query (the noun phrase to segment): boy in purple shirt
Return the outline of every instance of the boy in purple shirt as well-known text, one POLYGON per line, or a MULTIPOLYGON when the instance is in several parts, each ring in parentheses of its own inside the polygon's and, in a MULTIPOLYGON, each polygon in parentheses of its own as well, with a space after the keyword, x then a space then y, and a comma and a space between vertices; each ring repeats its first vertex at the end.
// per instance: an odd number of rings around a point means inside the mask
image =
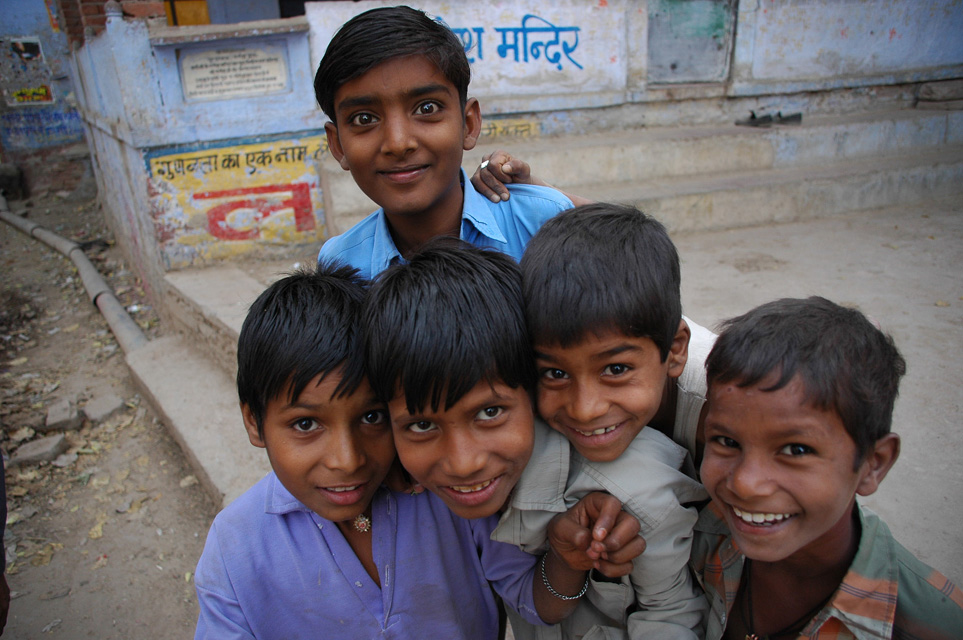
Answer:
MULTIPOLYGON (((299 272, 275 282, 253 303, 239 336, 237 384, 243 420, 252 445, 266 449, 273 471, 219 514, 212 525, 195 577, 200 609, 195 638, 421 638, 496 639, 499 631, 498 609, 493 589, 508 606, 535 624, 553 623, 565 615, 574 603, 552 596, 543 582, 533 578, 538 559, 509 545, 489 540, 496 518, 468 520, 457 517, 434 494, 393 493, 381 485, 395 460, 395 449, 385 407, 375 396, 365 376, 358 324, 366 286, 353 268, 322 263, 315 272, 299 272)), ((554 584, 583 583, 586 572, 570 568, 556 556, 545 561, 554 584)))

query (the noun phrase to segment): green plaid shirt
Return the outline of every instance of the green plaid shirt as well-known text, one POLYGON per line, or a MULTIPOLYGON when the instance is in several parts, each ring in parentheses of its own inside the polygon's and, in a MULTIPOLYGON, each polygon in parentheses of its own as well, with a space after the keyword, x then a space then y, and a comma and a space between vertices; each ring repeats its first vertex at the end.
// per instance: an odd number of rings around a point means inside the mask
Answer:
MULTIPOLYGON (((893 538, 887 526, 871 511, 858 505, 861 528, 861 537, 857 553, 844 579, 829 602, 800 633, 798 637, 819 640, 859 639, 863 640, 916 639, 939 640, 963 639, 963 592, 944 576, 918 560, 893 538)), ((745 558, 735 545, 722 515, 713 502, 702 509, 695 528, 690 566, 705 590, 710 607, 706 640, 718 640, 722 638, 728 616, 737 594, 745 558)))

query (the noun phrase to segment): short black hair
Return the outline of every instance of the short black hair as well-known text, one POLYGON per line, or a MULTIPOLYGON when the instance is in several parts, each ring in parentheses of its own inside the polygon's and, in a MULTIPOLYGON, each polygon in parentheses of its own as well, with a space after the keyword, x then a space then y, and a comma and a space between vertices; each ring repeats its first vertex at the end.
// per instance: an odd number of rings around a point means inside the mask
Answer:
POLYGON ((628 336, 649 338, 658 346, 662 361, 666 360, 681 319, 680 270, 678 253, 664 226, 634 207, 607 203, 594 203, 569 210, 547 221, 530 241, 521 261, 526 317, 531 334, 537 343, 567 346, 580 342, 588 332, 618 331, 628 336))
POLYGON ((432 62, 457 90, 462 107, 466 104, 471 72, 463 42, 449 27, 439 20, 433 19, 422 11, 405 6, 373 8, 354 17, 344 24, 331 40, 319 65, 314 82, 315 93, 318 104, 332 122, 337 125, 334 101, 336 92, 343 84, 360 76, 386 61, 412 55, 422 55, 432 62))
POLYGON ((372 387, 379 399, 389 401, 402 388, 409 411, 419 411, 430 405, 434 411, 444 402, 445 409, 452 406, 481 381, 501 382, 513 388, 521 386, 531 393, 535 384, 534 359, 522 309, 521 278, 518 265, 511 257, 495 251, 478 248, 453 238, 442 237, 429 242, 406 263, 391 266, 377 278, 370 289, 364 312, 366 366, 372 387))
POLYGON ((367 284, 354 268, 333 262, 320 262, 315 269, 304 269, 288 275, 270 285, 251 306, 239 333, 237 384, 239 399, 242 404, 248 406, 256 420, 259 434, 263 437, 263 423, 268 403, 286 392, 290 401, 296 399, 315 376, 338 372, 342 377, 334 393, 338 397, 353 393, 364 379, 363 354, 359 324, 367 284))
POLYGON ((775 391, 784 387, 798 374, 804 387, 807 401, 817 408, 836 411, 856 445, 858 466, 879 439, 890 432, 894 404, 897 396, 900 378, 905 374, 906 366, 891 337, 883 333, 858 310, 840 306, 824 298, 815 296, 807 299, 781 299, 761 305, 745 314, 725 321, 720 334, 706 361, 707 379, 709 385, 735 382, 740 387, 755 386, 774 373, 779 378, 761 391, 775 391))

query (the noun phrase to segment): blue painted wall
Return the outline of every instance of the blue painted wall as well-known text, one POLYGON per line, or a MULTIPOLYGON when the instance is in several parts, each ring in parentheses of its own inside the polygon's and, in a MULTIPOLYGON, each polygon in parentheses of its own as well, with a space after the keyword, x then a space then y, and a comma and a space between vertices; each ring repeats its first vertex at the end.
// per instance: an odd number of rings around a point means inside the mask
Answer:
POLYGON ((83 127, 77 111, 67 102, 73 89, 69 73, 69 47, 66 35, 61 29, 54 2, 47 3, 43 0, 4 0, 0 13, 0 144, 4 150, 11 151, 38 149, 81 141, 84 137, 83 127), (39 43, 41 56, 18 54, 15 49, 18 42, 39 43), (32 96, 36 101, 27 101, 32 96))

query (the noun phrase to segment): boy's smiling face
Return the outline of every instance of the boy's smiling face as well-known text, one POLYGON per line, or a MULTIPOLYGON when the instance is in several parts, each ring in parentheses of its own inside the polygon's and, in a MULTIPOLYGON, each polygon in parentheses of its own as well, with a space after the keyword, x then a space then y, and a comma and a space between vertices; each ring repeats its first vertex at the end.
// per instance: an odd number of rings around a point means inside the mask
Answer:
POLYGON ((377 402, 366 380, 353 394, 339 397, 332 395, 342 378, 334 371, 319 382, 320 375, 312 380, 295 400, 289 401, 286 391, 267 404, 263 424, 263 439, 259 434, 253 414, 247 406, 241 406, 250 441, 254 446, 266 448, 272 467, 283 485, 300 501, 324 519, 343 524, 364 512, 390 468, 395 456, 390 426, 384 404, 377 402))
POLYGON ((474 147, 481 125, 480 109, 476 99, 469 99, 463 109, 456 88, 427 56, 413 55, 388 60, 338 88, 334 102, 337 126, 325 124, 331 152, 345 170, 350 170, 358 186, 390 215, 406 215, 461 212, 462 194, 459 176, 463 152, 474 147))
POLYGON ((402 393, 388 403, 399 460, 417 482, 440 497, 455 514, 465 518, 480 518, 495 514, 505 506, 531 455, 534 442, 534 417, 530 396, 523 387, 512 388, 499 381, 492 385, 483 379, 451 407, 432 410, 429 406, 418 412, 409 412, 402 393))
POLYGON ((835 411, 817 408, 806 400, 803 383, 798 376, 778 391, 761 391, 778 379, 771 375, 756 385, 740 389, 736 383, 715 383, 710 386, 705 427, 706 446, 701 471, 702 480, 716 505, 723 511, 730 530, 741 551, 751 559, 774 563, 791 557, 817 562, 846 548, 853 536, 852 511, 856 494, 872 494, 898 454, 898 438, 892 433, 879 440, 866 458, 854 469, 858 449, 835 411))
POLYGON ((668 379, 680 376, 686 362, 689 330, 683 321, 665 362, 661 361, 660 351, 652 339, 629 336, 619 331, 588 332, 580 342, 566 347, 555 344, 535 344, 538 374, 537 403, 539 413, 551 427, 565 435, 580 454, 590 461, 603 462, 617 459, 646 425, 650 424, 663 405, 668 379))

